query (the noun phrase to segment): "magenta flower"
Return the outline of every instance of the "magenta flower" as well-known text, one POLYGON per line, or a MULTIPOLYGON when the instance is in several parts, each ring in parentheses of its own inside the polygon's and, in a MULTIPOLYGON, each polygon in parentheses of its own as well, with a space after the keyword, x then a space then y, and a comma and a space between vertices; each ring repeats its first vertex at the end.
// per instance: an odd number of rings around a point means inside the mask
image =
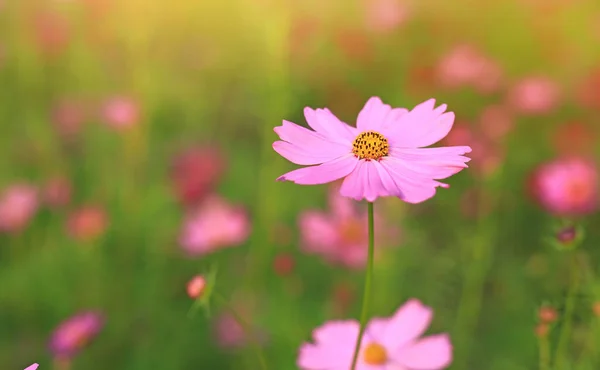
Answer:
MULTIPOLYGON (((328 262, 352 268, 364 268, 367 260, 368 233, 367 216, 367 210, 359 211, 354 203, 349 198, 343 197, 339 194, 339 186, 333 186, 329 195, 329 212, 314 210, 307 210, 300 215, 299 222, 302 242, 301 247, 307 253, 320 255, 328 262)), ((376 230, 375 234, 377 239, 383 234, 386 241, 391 233, 383 227, 381 222, 376 220, 376 230)), ((376 213, 375 218, 379 218, 376 213)))
POLYGON ((0 195, 0 232, 4 232, 13 233, 18 232, 24 229, 35 214, 39 205, 38 193, 37 189, 30 185, 26 184, 16 184, 4 189, 0 195))
POLYGON ((358 115, 356 128, 343 123, 327 109, 314 110, 307 107, 304 112, 308 123, 313 131, 284 120, 283 125, 274 129, 282 141, 274 142, 273 147, 276 152, 295 164, 311 166, 292 171, 277 179, 305 185, 322 184, 344 178, 340 191, 341 195, 358 200, 365 199, 371 203, 381 196, 394 196, 410 203, 420 203, 432 197, 438 186, 445 187, 449 186, 436 180, 446 178, 462 170, 470 159, 464 155, 472 150, 468 146, 424 148, 437 142, 446 136, 452 128, 455 115, 451 112, 445 113, 446 104, 434 109, 435 100, 431 99, 417 106, 411 111, 401 108, 392 109, 377 97, 372 97, 358 115))
MULTIPOLYGON (((452 346, 447 334, 441 334, 420 338, 430 324, 433 313, 431 309, 413 298, 399 308, 391 318, 373 318, 367 326, 360 348, 356 370, 436 370, 443 369, 449 366, 452 360, 452 346)), ((303 344, 300 349, 297 364, 302 370, 344 370, 350 368, 359 331, 359 323, 353 320, 329 322, 318 328, 313 332, 314 344, 303 344)))
POLYGON ((600 179, 597 167, 591 162, 582 158, 561 159, 541 165, 533 174, 530 185, 533 195, 545 209, 554 214, 564 216, 583 215, 597 210, 599 205, 598 188, 600 184, 600 179))
POLYGON ((193 256, 197 256, 206 254, 222 248, 235 246, 243 243, 248 237, 250 233, 250 221, 246 212, 243 208, 229 204, 226 200, 216 196, 214 196, 205 200, 203 204, 196 210, 191 213, 184 222, 183 229, 180 238, 180 244, 189 255, 193 256))
POLYGON ((104 324, 103 316, 97 312, 93 311, 87 311, 73 316, 60 324, 55 330, 50 340, 49 346, 50 350, 55 357, 63 359, 67 359, 72 357, 91 342, 101 330, 104 324))

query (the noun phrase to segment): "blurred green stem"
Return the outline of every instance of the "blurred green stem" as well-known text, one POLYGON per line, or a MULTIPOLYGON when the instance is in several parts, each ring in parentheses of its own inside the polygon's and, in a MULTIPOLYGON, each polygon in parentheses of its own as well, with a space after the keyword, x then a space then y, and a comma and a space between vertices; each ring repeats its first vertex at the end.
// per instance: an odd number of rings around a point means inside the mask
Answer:
POLYGON ((221 305, 230 311, 230 312, 236 321, 242 329, 247 339, 251 344, 253 346, 259 361, 262 370, 266 370, 268 369, 265 357, 260 345, 259 339, 254 336, 250 326, 237 312, 229 303, 224 297, 217 292, 212 292, 213 296, 219 303, 221 305))
POLYGON ((550 349, 550 344, 547 335, 540 335, 538 340, 539 352, 539 370, 550 370, 550 356, 551 358, 550 349))
POLYGON ((355 347, 351 368, 351 370, 355 369, 362 339, 368 319, 368 313, 371 300, 371 290, 373 270, 374 252, 374 219, 373 202, 368 202, 368 227, 369 231, 368 252, 368 257, 365 282, 363 298, 359 333, 355 347))
POLYGON ((555 361, 554 365, 556 369, 563 369, 566 361, 568 348, 569 339, 571 335, 573 314, 575 307, 576 297, 579 287, 579 273, 578 269, 577 256, 576 252, 572 252, 570 258, 570 265, 571 279, 567 298, 565 306, 565 310, 557 347, 555 361))

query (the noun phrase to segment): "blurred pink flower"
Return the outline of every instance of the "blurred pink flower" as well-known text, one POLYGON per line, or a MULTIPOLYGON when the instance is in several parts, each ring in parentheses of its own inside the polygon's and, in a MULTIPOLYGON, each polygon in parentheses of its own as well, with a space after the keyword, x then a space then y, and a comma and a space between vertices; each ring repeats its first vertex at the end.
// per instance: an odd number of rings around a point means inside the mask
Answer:
POLYGON ((57 102, 53 108, 51 115, 52 123, 60 135, 67 138, 72 138, 79 133, 86 119, 86 108, 82 102, 74 99, 64 99, 64 100, 57 102))
POLYGON ((295 266, 295 260, 293 256, 287 253, 280 253, 275 256, 273 263, 273 268, 276 274, 280 276, 286 276, 290 275, 293 271, 295 266))
POLYGON ((556 160, 540 165, 533 173, 529 185, 529 189, 537 201, 549 212, 561 216, 570 216, 583 215, 597 210, 599 203, 598 193, 599 179, 598 169, 594 163, 584 158, 571 157, 556 160))
POLYGON ((454 47, 449 53, 442 57, 437 67, 436 75, 440 84, 448 88, 459 88, 465 86, 469 86, 474 88, 479 92, 485 94, 495 92, 500 88, 503 76, 503 72, 498 63, 483 54, 472 45, 464 44, 454 47))
POLYGON ((215 147, 198 147, 188 149, 176 155, 173 161, 170 174, 173 190, 178 199, 183 205, 190 206, 194 205, 202 201, 209 193, 213 191, 216 185, 222 176, 227 166, 227 161, 222 151, 215 147))
POLYGON ((24 369, 25 370, 37 370, 39 366, 39 364, 35 363, 31 365, 24 369))
POLYGON ((554 110, 560 102, 561 94, 560 88, 557 83, 547 77, 537 76, 530 76, 522 79, 516 83, 509 89, 507 97, 509 106, 517 113, 536 115, 547 114, 554 110))
POLYGON ((467 146, 427 148, 444 138, 450 131, 454 122, 454 113, 446 111, 445 103, 435 109, 435 100, 431 99, 418 105, 411 111, 401 108, 392 109, 377 97, 371 97, 358 115, 356 129, 341 121, 327 109, 304 109, 305 116, 313 131, 284 120, 282 125, 274 129, 281 140, 273 143, 273 147, 276 152, 295 164, 309 166, 292 171, 279 177, 278 181, 290 181, 304 185, 323 184, 344 178, 340 191, 341 195, 358 200, 375 201, 378 197, 395 196, 409 203, 420 203, 434 196, 438 187, 448 188, 447 184, 435 180, 447 178, 468 167, 466 163, 471 159, 463 155, 470 152, 471 148, 467 146))
POLYGON ((561 125, 557 128, 553 136, 553 144, 557 152, 562 155, 592 155, 595 149, 598 138, 598 133, 595 126, 576 121, 572 121, 561 125))
POLYGON ((192 211, 186 218, 184 222, 180 237, 180 243, 184 250, 191 256, 198 256, 207 254, 222 248, 237 246, 245 242, 249 235, 251 230, 250 221, 246 212, 242 207, 232 205, 224 199, 217 196, 212 196, 204 201, 197 209, 192 211))
POLYGON ((71 212, 67 221, 67 231, 70 236, 77 240, 86 242, 88 241, 92 241, 104 234, 108 226, 108 216, 103 208, 97 205, 93 205, 89 205, 83 206, 71 212))
MULTIPOLYGON (((411 299, 398 309, 391 318, 374 318, 368 323, 361 345, 357 363, 357 369, 364 370, 380 370, 403 369, 412 370, 423 369, 440 370, 446 368, 451 364, 453 347, 447 334, 441 334, 421 337, 429 326, 433 316, 432 309, 424 305, 416 299, 411 299)), ((359 332, 359 324, 356 320, 329 321, 313 331, 314 344, 306 343, 301 346, 298 357, 297 366, 304 370, 340 369, 348 369, 351 365, 354 351, 359 332)))
POLYGON ((0 232, 16 233, 24 229, 35 214, 39 205, 38 190, 32 186, 28 184, 21 183, 12 185, 4 189, 0 195, 0 232))
POLYGON ((268 341, 267 333, 255 327, 252 323, 256 322, 252 318, 254 312, 256 312, 256 302, 250 298, 238 295, 234 295, 230 301, 229 306, 231 309, 235 310, 236 314, 240 316, 249 327, 247 328, 250 332, 245 332, 243 327, 239 324, 234 315, 229 312, 223 312, 218 315, 213 322, 213 329, 217 344, 222 348, 227 349, 233 349, 245 346, 249 340, 257 341, 262 344, 268 341), (248 338, 247 335, 253 335, 252 339, 248 338))
POLYGON ((93 311, 83 312, 71 317, 59 325, 54 331, 50 339, 49 346, 51 352, 55 357, 63 359, 68 359, 73 357, 96 337, 104 325, 104 318, 100 313, 93 311))
MULTIPOLYGON (((367 260, 368 232, 366 209, 359 213, 355 203, 350 199, 339 195, 339 186, 332 186, 329 195, 329 213, 315 210, 304 211, 299 218, 299 226, 302 240, 301 247, 305 252, 322 256, 327 262, 341 265, 352 268, 363 269, 367 260)), ((376 240, 387 240, 388 233, 382 222, 375 222, 376 228, 375 236, 376 240)), ((380 215, 375 215, 378 219, 380 215)))
POLYGON ((106 124, 116 129, 127 129, 137 124, 140 119, 140 111, 138 103, 133 98, 125 96, 116 96, 105 101, 102 108, 102 117, 106 124))
POLYGON ((68 21, 61 15, 55 12, 47 12, 39 12, 35 17, 33 26, 35 41, 41 52, 50 56, 55 56, 61 53, 69 46, 71 30, 68 21))
POLYGON ((365 19, 366 25, 368 29, 375 32, 384 33, 390 32, 396 29, 406 22, 410 15, 410 10, 406 0, 363 0, 365 19))
POLYGON ((193 299, 196 299, 203 293, 206 286, 206 279, 201 275, 196 275, 188 282, 187 287, 187 292, 189 297, 193 299))
POLYGON ((514 127, 514 120, 509 109, 500 105, 489 105, 480 114, 478 120, 478 124, 483 134, 491 140, 495 141, 503 139, 514 127))
POLYGON ((587 76, 584 79, 579 85, 577 89, 576 97, 579 104, 585 107, 593 109, 600 109, 600 66, 594 70, 587 76))
POLYGON ((55 207, 55 208, 64 206, 68 204, 71 198, 71 194, 72 190, 71 184, 66 178, 62 177, 54 177, 49 180, 45 185, 43 189, 43 197, 45 204, 51 207, 55 207))

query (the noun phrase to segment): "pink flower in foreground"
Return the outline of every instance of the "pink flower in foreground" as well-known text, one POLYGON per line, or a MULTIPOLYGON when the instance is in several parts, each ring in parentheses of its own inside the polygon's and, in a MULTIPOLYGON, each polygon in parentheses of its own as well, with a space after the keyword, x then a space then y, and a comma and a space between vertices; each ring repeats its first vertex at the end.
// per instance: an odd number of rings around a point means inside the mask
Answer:
MULTIPOLYGON (((366 210, 359 212, 355 204, 348 198, 342 197, 339 193, 339 187, 333 186, 330 192, 329 198, 330 212, 311 210, 305 211, 300 215, 299 222, 303 250, 308 253, 321 255, 330 263, 339 264, 352 268, 363 268, 367 260, 368 235, 367 216, 366 210)), ((386 234, 387 230, 376 230, 375 234, 378 239, 381 232, 386 234)), ((381 228, 382 223, 376 221, 377 228, 381 228)))
POLYGON ((192 256, 197 256, 206 254, 222 248, 235 246, 243 243, 248 237, 250 233, 250 222, 247 213, 242 207, 231 205, 225 200, 216 196, 209 198, 196 210, 189 214, 184 223, 183 229, 180 238, 180 243, 186 252, 192 256))
POLYGON ((38 192, 34 187, 27 184, 15 184, 5 189, 0 195, 0 232, 18 232, 24 229, 30 220, 35 214, 38 208, 38 192))
MULTIPOLYGON (((440 334, 421 338, 431 321, 433 314, 432 310, 417 300, 411 299, 399 308, 391 318, 373 318, 367 326, 361 345, 356 370, 436 370, 443 369, 449 366, 452 360, 452 347, 448 334, 440 334)), ((331 321, 318 328, 313 332, 314 344, 303 344, 300 349, 297 364, 302 370, 341 370, 350 368, 359 330, 359 323, 353 319, 344 321, 331 321)))
POLYGON ((105 323, 103 317, 100 313, 93 311, 88 311, 73 316, 60 324, 55 330, 50 340, 49 347, 53 355, 58 358, 68 359, 75 355, 92 341, 100 331, 105 323))
POLYGON ((508 103, 515 111, 519 113, 535 115, 540 114, 545 114, 551 112, 559 103, 561 91, 558 85, 550 79, 545 77, 534 76, 525 78, 515 84, 508 92, 508 103))
POLYGON ((286 180, 305 185, 323 184, 344 178, 339 194, 358 200, 365 199, 371 203, 381 196, 394 196, 410 203, 420 203, 434 196, 438 186, 445 187, 449 186, 436 180, 446 178, 466 168, 469 157, 462 156, 472 150, 468 146, 424 148, 438 142, 448 134, 454 122, 454 113, 446 112, 446 104, 434 109, 435 100, 431 99, 417 106, 411 111, 401 108, 392 109, 377 97, 372 97, 358 115, 356 129, 341 121, 327 109, 314 110, 307 107, 304 111, 307 122, 313 131, 284 120, 282 126, 274 128, 281 140, 273 143, 274 150, 294 164, 311 166, 292 171, 278 178, 279 182, 286 180))
POLYGON ((115 97, 106 101, 102 109, 102 116, 105 122, 110 126, 117 129, 124 129, 129 128, 137 124, 140 118, 140 114, 139 107, 136 101, 128 97, 115 97))
POLYGON ((35 363, 31 365, 24 369, 25 370, 37 370, 39 366, 39 364, 35 363))
POLYGON ((594 163, 584 159, 575 158, 560 159, 541 165, 534 173, 530 184, 532 193, 542 206, 553 214, 570 216, 586 214, 594 211, 599 207, 598 188, 600 184, 598 170, 594 163))

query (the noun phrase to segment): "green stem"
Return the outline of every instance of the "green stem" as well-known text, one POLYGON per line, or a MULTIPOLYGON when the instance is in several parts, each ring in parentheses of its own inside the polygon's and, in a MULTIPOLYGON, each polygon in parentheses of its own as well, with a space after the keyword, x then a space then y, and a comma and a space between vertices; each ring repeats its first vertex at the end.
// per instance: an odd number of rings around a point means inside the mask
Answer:
POLYGON ((540 335, 538 344, 539 346, 539 370, 550 370, 550 356, 551 358, 550 350, 550 346, 548 338, 546 335, 540 335))
POLYGON ((568 348, 569 339, 571 335, 573 315, 575 307, 576 296, 579 285, 579 274, 576 254, 573 252, 571 259, 571 265, 570 267, 572 276, 566 303, 565 308, 564 321, 560 333, 557 348, 555 362, 555 368, 563 370, 568 348))
POLYGON ((268 370, 267 363, 265 357, 258 340, 253 334, 249 324, 240 316, 237 312, 228 302, 223 296, 216 292, 212 292, 214 298, 223 306, 228 309, 236 321, 240 326, 251 344, 254 348, 256 353, 262 370, 268 370))
POLYGON ((374 252, 374 221, 373 202, 368 202, 368 226, 369 232, 368 253, 368 257, 365 282, 363 297, 359 335, 356 343, 351 368, 351 370, 355 369, 362 339, 368 319, 369 306, 371 299, 371 290, 373 270, 374 252))

